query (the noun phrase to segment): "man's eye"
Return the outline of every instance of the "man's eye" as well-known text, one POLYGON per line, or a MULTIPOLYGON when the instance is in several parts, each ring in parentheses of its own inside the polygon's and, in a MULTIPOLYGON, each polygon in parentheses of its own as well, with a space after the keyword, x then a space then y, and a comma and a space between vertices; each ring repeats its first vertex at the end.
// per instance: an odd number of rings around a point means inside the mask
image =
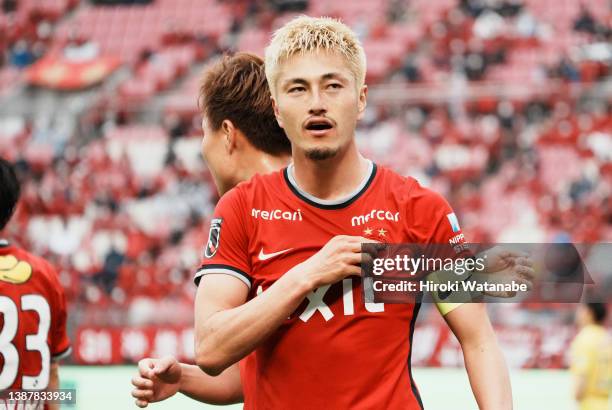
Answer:
POLYGON ((332 83, 327 86, 334 89, 336 89, 342 88, 342 85, 338 83, 332 83))
POLYGON ((305 90, 304 87, 293 87, 289 89, 288 92, 291 93, 303 91, 305 90))

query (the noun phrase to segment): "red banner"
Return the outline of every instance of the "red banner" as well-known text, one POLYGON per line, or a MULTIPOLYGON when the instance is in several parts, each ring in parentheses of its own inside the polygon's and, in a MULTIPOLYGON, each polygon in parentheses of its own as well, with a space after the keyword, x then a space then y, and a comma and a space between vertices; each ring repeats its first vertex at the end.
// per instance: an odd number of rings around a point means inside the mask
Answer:
MULTIPOLYGON (((73 359, 76 364, 111 364, 134 363, 144 357, 160 357, 171 354, 184 362, 194 362, 194 340, 193 329, 188 327, 99 328, 89 327, 80 327, 77 332, 74 342, 73 359)), ((524 327, 496 327, 496 334, 509 366, 515 368, 562 368, 566 366, 566 355, 572 338, 575 333, 575 328, 567 326, 551 326, 546 328, 522 326, 524 327)), ((460 345, 445 324, 428 324, 416 327, 414 339, 412 362, 414 366, 443 367, 454 367, 463 366, 463 357, 460 345)))
POLYGON ((40 60, 31 66, 27 72, 27 79, 31 84, 54 89, 67 90, 73 90, 82 89, 100 83, 110 75, 121 64, 118 59, 110 57, 103 57, 81 62, 73 62, 54 57, 48 57, 40 60))

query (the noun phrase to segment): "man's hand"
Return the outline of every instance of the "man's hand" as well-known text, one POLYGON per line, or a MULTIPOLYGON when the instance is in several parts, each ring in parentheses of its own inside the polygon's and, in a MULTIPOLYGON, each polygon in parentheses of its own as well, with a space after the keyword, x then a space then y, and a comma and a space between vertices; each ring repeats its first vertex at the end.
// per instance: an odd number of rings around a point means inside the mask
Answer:
POLYGON ((178 361, 173 356, 167 356, 161 359, 146 358, 139 361, 138 366, 139 375, 132 378, 132 384, 136 387, 132 392, 132 396, 136 399, 135 403, 139 407, 143 408, 148 406, 148 404, 164 400, 172 396, 177 393, 180 387, 180 382, 182 374, 182 370, 178 361))
POLYGON ((285 273, 268 288, 256 297, 247 301, 248 289, 242 281, 228 275, 204 274, 199 284, 195 302, 195 338, 196 342, 195 357, 197 366, 210 376, 217 376, 230 366, 242 359, 277 330, 300 305, 311 292, 320 287, 338 282, 351 275, 361 275, 361 263, 371 263, 372 257, 367 253, 362 253, 361 243, 378 243, 366 238, 354 236, 336 236, 314 255, 285 273))
POLYGON ((289 271, 288 274, 292 274, 309 280, 311 290, 326 285, 336 283, 349 276, 361 276, 361 262, 367 263, 372 260, 373 255, 366 253, 362 253, 361 243, 379 243, 370 239, 358 236, 351 236, 339 235, 334 237, 330 240, 315 254, 289 271))
MULTIPOLYGON (((485 268, 481 273, 485 275, 479 278, 483 281, 501 283, 510 283, 513 281, 519 284, 526 284, 529 290, 531 289, 535 274, 532 261, 530 257, 527 253, 517 251, 500 246, 496 246, 481 253, 478 257, 485 257, 485 268)), ((484 293, 493 297, 510 298, 515 296, 517 292, 500 292, 488 291, 484 293)))

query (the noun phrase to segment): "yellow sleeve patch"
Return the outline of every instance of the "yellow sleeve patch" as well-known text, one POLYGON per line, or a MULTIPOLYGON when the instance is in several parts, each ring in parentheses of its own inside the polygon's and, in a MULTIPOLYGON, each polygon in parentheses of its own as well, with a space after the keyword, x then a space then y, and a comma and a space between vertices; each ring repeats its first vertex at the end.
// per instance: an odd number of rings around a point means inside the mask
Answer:
POLYGON ((6 256, 0 256, 0 281, 10 282, 8 283, 18 284, 26 282, 32 276, 32 268, 30 264, 24 261, 19 261, 12 255, 8 255, 6 256))
POLYGON ((440 302, 439 302, 436 302, 436 306, 441 315, 444 316, 451 312, 457 308, 463 305, 463 303, 440 302))

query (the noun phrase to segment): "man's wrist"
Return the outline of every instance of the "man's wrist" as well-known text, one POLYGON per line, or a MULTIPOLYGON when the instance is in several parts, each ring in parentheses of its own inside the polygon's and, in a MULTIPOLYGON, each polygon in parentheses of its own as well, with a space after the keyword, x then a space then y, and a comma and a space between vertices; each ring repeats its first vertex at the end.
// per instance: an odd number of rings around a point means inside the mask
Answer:
POLYGON ((304 297, 310 292, 317 287, 315 280, 311 276, 301 270, 298 265, 286 273, 293 289, 300 295, 304 297))
MULTIPOLYGON (((186 374, 190 369, 188 368, 191 366, 180 362, 178 364, 181 370, 179 379, 178 384, 178 392, 183 393, 184 395, 184 393, 186 374)), ((198 368, 198 370, 200 370, 201 371, 202 370, 198 368)))

